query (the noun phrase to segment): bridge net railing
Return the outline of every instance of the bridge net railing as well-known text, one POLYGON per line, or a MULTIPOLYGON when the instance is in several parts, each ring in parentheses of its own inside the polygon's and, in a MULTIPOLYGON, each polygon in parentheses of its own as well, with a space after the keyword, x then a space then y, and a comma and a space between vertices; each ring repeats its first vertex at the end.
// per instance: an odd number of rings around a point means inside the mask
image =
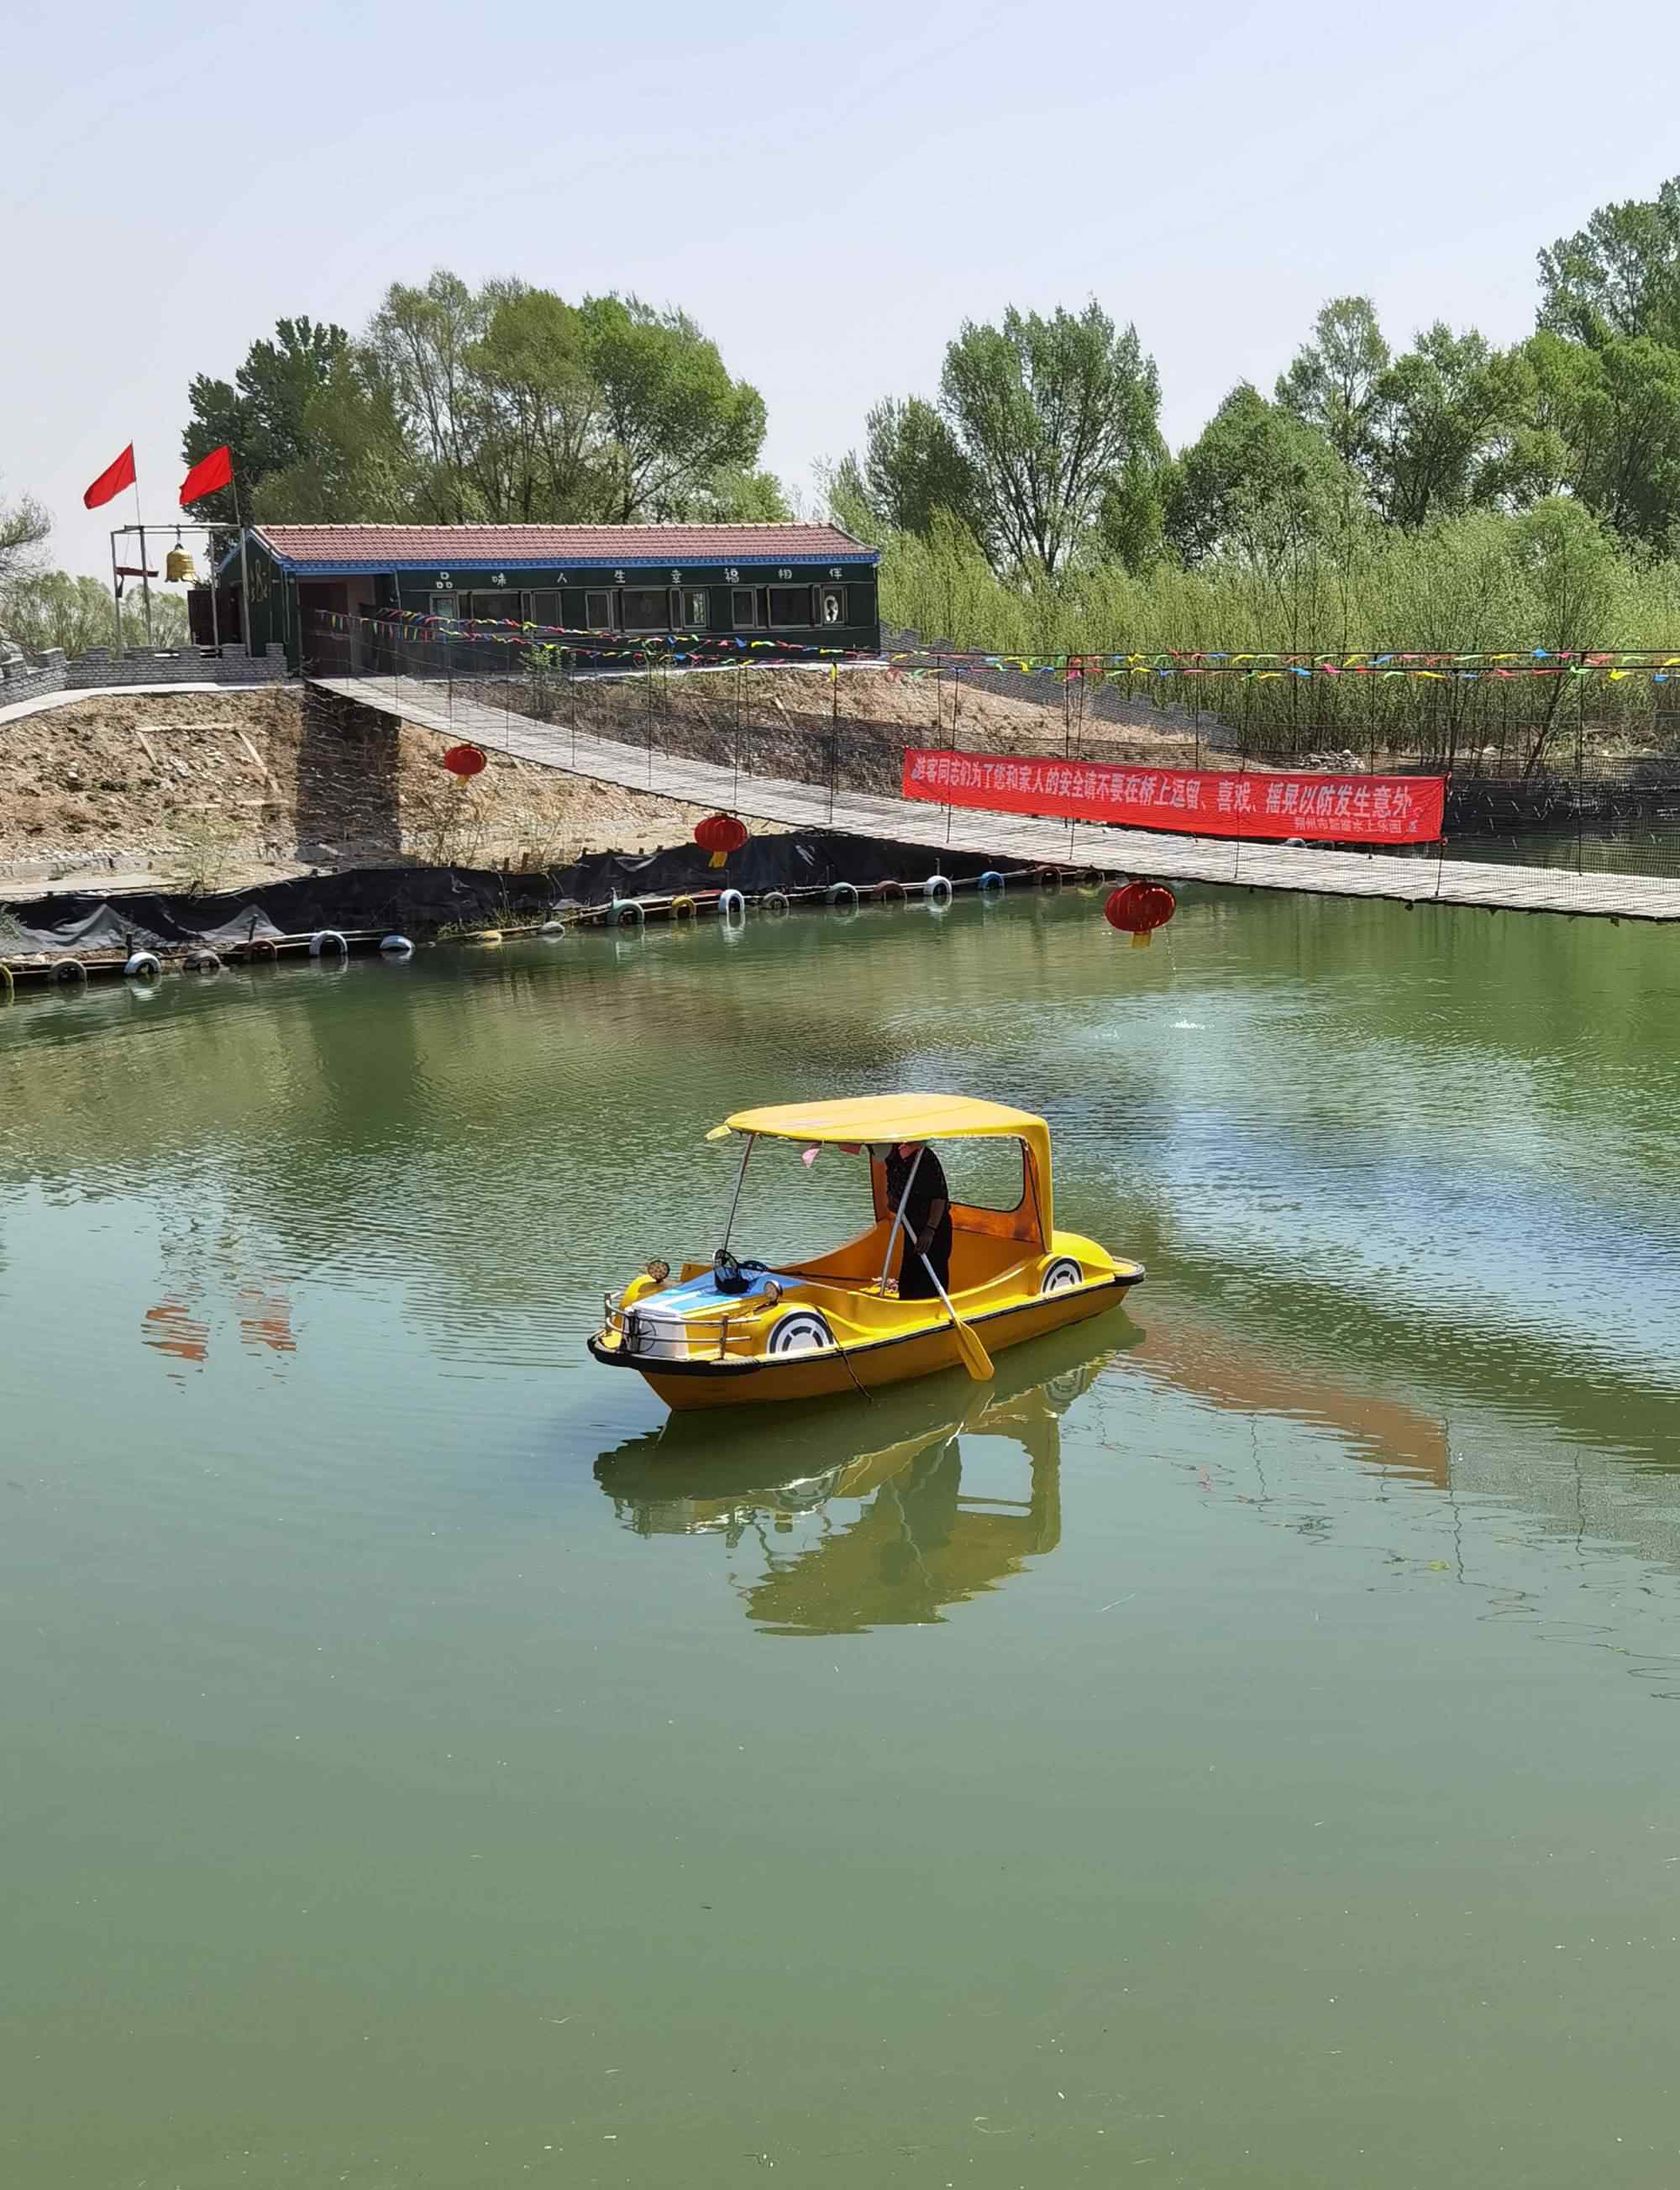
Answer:
POLYGON ((1649 674, 1384 680, 1345 675, 1276 690, 1256 678, 1082 674, 1079 657, 1058 657, 1054 672, 976 667, 973 660, 919 651, 878 661, 714 661, 640 642, 604 661, 536 633, 333 616, 316 617, 306 637, 305 668, 312 675, 384 684, 399 709, 406 702, 481 742, 518 727, 550 733, 557 763, 586 769, 591 740, 617 747, 651 791, 665 788, 663 763, 695 760, 728 774, 718 800, 750 814, 754 781, 801 782, 828 799, 898 797, 906 750, 932 746, 970 754, 1109 761, 1155 769, 1449 774, 1444 839, 1430 854, 1592 875, 1680 876, 1680 684, 1649 674))

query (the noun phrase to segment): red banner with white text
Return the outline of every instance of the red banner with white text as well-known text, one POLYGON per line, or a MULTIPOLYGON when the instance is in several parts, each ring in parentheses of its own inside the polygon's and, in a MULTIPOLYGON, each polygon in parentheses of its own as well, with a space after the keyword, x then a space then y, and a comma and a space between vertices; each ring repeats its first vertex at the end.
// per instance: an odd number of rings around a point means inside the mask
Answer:
POLYGON ((905 797, 966 808, 1075 820, 1186 834, 1366 843, 1434 843, 1443 833, 1446 777, 1142 769, 1134 765, 970 754, 945 750, 905 749, 901 789, 905 797))

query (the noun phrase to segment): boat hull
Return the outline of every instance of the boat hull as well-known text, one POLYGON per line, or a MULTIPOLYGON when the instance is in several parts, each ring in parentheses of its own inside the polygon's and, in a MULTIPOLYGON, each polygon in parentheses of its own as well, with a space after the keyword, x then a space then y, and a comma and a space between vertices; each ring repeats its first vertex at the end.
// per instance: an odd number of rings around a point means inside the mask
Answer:
MULTIPOLYGON (((844 1396, 949 1370, 962 1360, 955 1334, 946 1321, 906 1333, 776 1358, 648 1363, 591 1339, 588 1348, 598 1363, 635 1370, 673 1413, 844 1396)), ((1060 1291, 1034 1296, 1018 1302, 964 1314, 990 1354, 1100 1314, 1117 1305, 1144 1273, 1127 1268, 1060 1291)))

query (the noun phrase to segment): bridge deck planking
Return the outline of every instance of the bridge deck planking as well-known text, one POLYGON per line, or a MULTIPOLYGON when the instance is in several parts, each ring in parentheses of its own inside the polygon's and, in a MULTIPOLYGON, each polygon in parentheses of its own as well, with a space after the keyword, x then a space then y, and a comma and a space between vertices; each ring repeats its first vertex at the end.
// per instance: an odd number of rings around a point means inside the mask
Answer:
POLYGON ((736 808, 757 819, 891 838, 911 844, 1014 857, 1024 864, 1097 865, 1170 880, 1408 903, 1668 922, 1680 920, 1680 880, 1360 852, 1350 853, 1187 837, 937 806, 851 791, 831 795, 822 785, 757 775, 737 777, 732 769, 542 723, 454 695, 442 699, 437 685, 408 678, 320 677, 309 682, 410 723, 484 744, 536 764, 700 805, 736 808))

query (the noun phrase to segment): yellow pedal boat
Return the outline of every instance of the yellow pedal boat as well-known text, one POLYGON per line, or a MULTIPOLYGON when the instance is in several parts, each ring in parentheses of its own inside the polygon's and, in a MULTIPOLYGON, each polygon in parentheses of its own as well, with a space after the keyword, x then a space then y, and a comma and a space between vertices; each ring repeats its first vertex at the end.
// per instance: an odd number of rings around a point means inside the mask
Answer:
POLYGON ((587 1342, 598 1363, 638 1372, 673 1411, 839 1396, 963 1364, 978 1378, 990 1375, 990 1353, 1104 1312, 1145 1276, 1144 1268, 1081 1235, 1053 1228, 1050 1135, 1044 1120, 1007 1106, 945 1094, 900 1094, 741 1110, 707 1137, 740 1136, 745 1143, 723 1243, 711 1262, 684 1262, 677 1275, 657 1262, 605 1302, 603 1325, 587 1342), (874 1221, 847 1243, 823 1255, 770 1266, 731 1256, 729 1245, 754 1146, 764 1139, 867 1154, 874 1221), (886 1158, 894 1145, 985 1140, 1019 1144, 1019 1197, 1007 1208, 951 1201, 952 1239, 948 1287, 937 1299, 900 1299, 894 1274, 906 1249, 900 1217, 888 1200, 886 1158))

